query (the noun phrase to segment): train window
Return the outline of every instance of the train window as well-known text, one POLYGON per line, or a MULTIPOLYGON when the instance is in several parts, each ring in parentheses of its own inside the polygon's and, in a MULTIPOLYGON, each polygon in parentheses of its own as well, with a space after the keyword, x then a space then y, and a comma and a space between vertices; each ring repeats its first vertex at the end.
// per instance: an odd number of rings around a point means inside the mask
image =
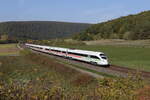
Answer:
POLYGON ((53 49, 52 51, 56 51, 55 52, 57 51, 53 49))
POLYGON ((62 53, 67 53, 64 51, 62 51, 62 53))
POLYGON ((69 54, 73 54, 75 53, 69 52, 67 53, 69 54))
POLYGON ((77 54, 77 55, 85 57, 88 57, 88 55, 82 54, 77 54))
POLYGON ((45 50, 49 51, 50 49, 45 48, 45 50))
POLYGON ((107 59, 107 57, 100 57, 103 59, 107 59))
POLYGON ((100 57, 103 59, 107 59, 107 56, 104 54, 100 54, 100 57))
POLYGON ((100 59, 96 56, 91 55, 90 57, 96 59, 100 59))
POLYGON ((50 51, 60 52, 62 51, 56 50, 53 49, 53 50, 50 51))
POLYGON ((67 52, 70 54, 81 56, 86 57, 88 57, 88 55, 84 54, 75 53, 71 52, 67 52))
POLYGON ((56 52, 60 52, 62 51, 56 50, 56 52))
POLYGON ((100 56, 107 56, 104 54, 100 54, 100 56))

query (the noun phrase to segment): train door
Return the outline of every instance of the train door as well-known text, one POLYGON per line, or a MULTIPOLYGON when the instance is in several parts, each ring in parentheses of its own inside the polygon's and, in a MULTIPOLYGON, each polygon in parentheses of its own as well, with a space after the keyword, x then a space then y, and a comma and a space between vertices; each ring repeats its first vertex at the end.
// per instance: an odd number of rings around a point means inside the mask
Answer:
POLYGON ((90 63, 96 65, 98 65, 96 64, 100 61, 100 57, 99 59, 98 57, 94 55, 90 55, 90 63))
POLYGON ((93 61, 92 60, 91 56, 89 55, 88 54, 87 61, 89 62, 93 61))

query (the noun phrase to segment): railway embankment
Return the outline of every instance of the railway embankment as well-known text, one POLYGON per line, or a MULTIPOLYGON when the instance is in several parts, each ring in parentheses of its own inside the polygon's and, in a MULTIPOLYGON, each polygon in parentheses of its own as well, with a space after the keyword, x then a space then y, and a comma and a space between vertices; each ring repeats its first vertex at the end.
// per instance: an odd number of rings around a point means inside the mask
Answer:
POLYGON ((43 55, 47 56, 56 60, 60 63, 62 63, 72 65, 72 67, 77 68, 75 69, 86 71, 87 73, 91 72, 89 73, 94 73, 93 77, 94 76, 96 75, 96 74, 100 76, 101 78, 101 76, 108 77, 126 77, 130 75, 133 75, 138 74, 144 78, 148 79, 149 81, 150 79, 150 72, 140 71, 133 69, 123 67, 112 65, 108 66, 110 67, 105 67, 94 65, 87 63, 75 60, 68 59, 61 57, 53 55, 47 54, 40 52, 32 50, 32 52, 37 53, 39 53, 43 55))

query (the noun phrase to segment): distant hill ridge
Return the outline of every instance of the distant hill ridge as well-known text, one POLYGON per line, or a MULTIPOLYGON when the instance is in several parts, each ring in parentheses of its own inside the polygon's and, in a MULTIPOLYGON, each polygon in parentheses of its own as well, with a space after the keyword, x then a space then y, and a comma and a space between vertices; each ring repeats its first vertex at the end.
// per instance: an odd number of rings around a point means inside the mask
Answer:
POLYGON ((80 23, 63 22, 49 21, 12 21, 10 22, 1 22, 0 25, 0 35, 5 34, 7 34, 12 37, 27 39, 45 39, 58 38, 62 38, 72 36, 74 34, 81 32, 89 27, 92 24, 80 23))
POLYGON ((108 39, 125 39, 129 40, 146 39, 150 39, 150 11, 145 11, 143 12, 135 15, 131 15, 124 17, 123 17, 116 19, 101 23, 93 25, 87 29, 83 32, 74 36, 73 38, 79 40, 91 40, 108 39))

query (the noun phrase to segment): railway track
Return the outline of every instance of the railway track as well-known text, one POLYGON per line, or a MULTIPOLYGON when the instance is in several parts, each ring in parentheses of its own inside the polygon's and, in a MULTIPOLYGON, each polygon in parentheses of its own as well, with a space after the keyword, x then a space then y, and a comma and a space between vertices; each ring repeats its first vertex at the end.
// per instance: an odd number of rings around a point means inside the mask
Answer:
POLYGON ((109 68, 109 69, 122 72, 125 73, 130 73, 134 74, 139 73, 142 77, 146 78, 150 78, 150 72, 142 71, 138 70, 125 67, 115 66, 117 65, 111 65, 109 68))
POLYGON ((141 75, 143 78, 148 79, 150 80, 150 72, 140 71, 139 71, 135 69, 128 68, 114 65, 110 65, 109 67, 105 67, 96 65, 93 65, 85 62, 69 59, 68 59, 61 57, 53 55, 47 54, 41 52, 35 51, 41 54, 47 55, 48 56, 59 60, 60 62, 60 60, 67 61, 67 63, 68 63, 84 67, 85 68, 89 68, 87 69, 93 70, 95 71, 104 73, 116 76, 127 77, 129 73, 135 75, 133 74, 137 74, 137 73, 141 75))
MULTIPOLYGON (((69 59, 68 59, 61 57, 49 54, 47 54, 37 51, 34 50, 34 52, 46 55, 47 56, 60 60, 67 61, 67 63, 74 64, 74 65, 83 66, 85 68, 89 68, 87 69, 93 70, 95 71, 104 73, 112 75, 117 76, 125 77, 128 76, 129 73, 134 74, 139 73, 142 77, 150 80, 150 72, 135 70, 137 69, 133 69, 125 67, 118 66, 114 65, 110 65, 109 67, 103 67, 95 65, 93 65, 85 62, 69 59)), ((24 46, 21 47, 25 48, 24 46)))

